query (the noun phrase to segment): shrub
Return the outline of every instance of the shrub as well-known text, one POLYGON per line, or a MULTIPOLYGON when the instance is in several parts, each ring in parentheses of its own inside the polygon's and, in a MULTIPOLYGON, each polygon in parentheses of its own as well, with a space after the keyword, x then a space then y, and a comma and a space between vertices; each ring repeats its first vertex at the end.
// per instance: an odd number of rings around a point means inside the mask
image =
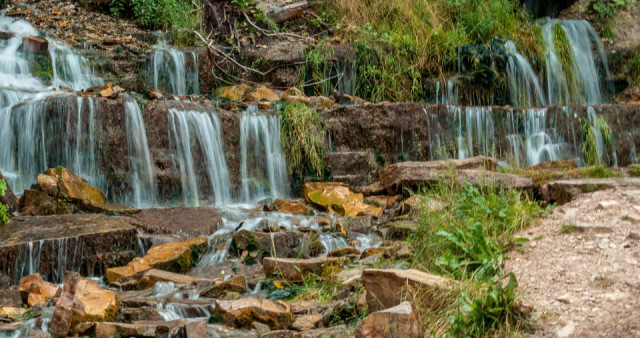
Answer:
MULTIPOLYGON (((0 203, 0 225, 8 224, 10 222, 9 213, 9 206, 4 204, 0 203)), ((0 179, 0 197, 5 196, 6 191, 7 189, 7 185, 5 180, 4 179, 0 179)))

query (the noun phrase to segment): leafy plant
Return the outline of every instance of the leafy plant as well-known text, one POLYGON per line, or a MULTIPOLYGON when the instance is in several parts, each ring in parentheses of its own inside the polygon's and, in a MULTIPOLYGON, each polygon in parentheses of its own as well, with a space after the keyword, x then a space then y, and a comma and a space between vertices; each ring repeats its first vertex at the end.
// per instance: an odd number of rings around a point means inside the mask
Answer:
MULTIPOLYGON (((9 213, 9 206, 4 204, 0 203, 0 225, 8 224, 10 222, 9 213)), ((5 196, 5 194, 7 190, 7 185, 5 180, 4 179, 0 179, 0 197, 5 196)))
POLYGON ((454 336, 461 337, 475 337, 486 336, 490 333, 510 327, 516 327, 528 324, 527 319, 527 315, 524 313, 516 300, 516 292, 518 285, 517 281, 513 273, 510 273, 507 285, 503 287, 498 283, 491 285, 485 295, 472 300, 470 294, 463 291, 460 300, 461 313, 455 317, 451 317, 451 326, 450 331, 454 336))
POLYGON ((602 22, 607 22, 613 18, 617 14, 617 10, 629 8, 633 4, 637 3, 637 0, 589 0, 589 4, 588 9, 589 12, 596 15, 602 22))
POLYGON ((320 45, 308 48, 304 50, 305 58, 304 64, 300 67, 298 76, 300 84, 315 83, 311 86, 305 86, 305 90, 308 88, 307 94, 312 95, 318 95, 331 96, 333 87, 328 75, 332 65, 329 61, 333 58, 333 50, 328 44, 320 44, 320 45))
POLYGON ((302 176, 307 175, 317 175, 321 178, 325 164, 326 150, 324 146, 324 141, 325 129, 316 111, 312 108, 301 103, 291 103, 285 105, 281 112, 281 135, 283 147, 289 162, 289 170, 302 176))

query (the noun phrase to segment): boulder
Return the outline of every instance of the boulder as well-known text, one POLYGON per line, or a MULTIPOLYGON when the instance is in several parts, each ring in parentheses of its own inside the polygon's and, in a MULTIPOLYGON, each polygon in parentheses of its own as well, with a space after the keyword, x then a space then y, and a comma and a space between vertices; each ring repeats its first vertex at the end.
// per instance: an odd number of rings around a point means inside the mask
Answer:
POLYGON ((328 257, 343 257, 351 255, 358 255, 359 251, 353 247, 351 246, 347 246, 345 247, 339 248, 332 251, 327 254, 328 257))
POLYGON ((269 255, 277 257, 284 257, 297 256, 304 234, 297 231, 282 231, 270 233, 271 232, 242 230, 235 233, 233 239, 233 244, 237 252, 241 253, 246 250, 250 253, 254 252, 263 251, 269 253, 269 255))
POLYGON ((280 99, 280 95, 279 95, 275 92, 267 87, 261 86, 253 91, 249 96, 248 99, 250 101, 260 101, 265 100, 269 102, 275 102, 279 100, 280 99))
POLYGON ((244 275, 237 275, 230 279, 221 283, 210 286, 201 291, 200 294, 201 297, 214 298, 218 298, 228 292, 236 292, 240 294, 246 292, 246 280, 244 275))
POLYGON ((303 188, 303 194, 305 202, 309 203, 310 201, 309 194, 317 191, 321 191, 325 189, 329 189, 335 187, 349 187, 345 184, 340 182, 305 182, 303 188))
POLYGON ((367 292, 366 293, 368 307, 371 312, 379 311, 399 305, 405 297, 409 289, 414 290, 419 289, 420 292, 427 293, 432 293, 442 291, 449 291, 452 287, 455 281, 442 277, 423 272, 413 269, 409 270, 389 269, 364 269, 362 276, 363 284, 367 292))
POLYGON ((269 18, 275 22, 279 24, 283 23, 287 21, 292 21, 303 18, 308 8, 308 1, 300 1, 298 2, 289 3, 281 7, 276 7, 271 9, 268 14, 269 18))
POLYGON ((245 84, 242 84, 234 86, 230 86, 218 88, 217 95, 219 97, 228 99, 232 101, 241 101, 245 99, 251 90, 251 87, 245 84))
POLYGON ((19 289, 20 295, 24 303, 28 304, 30 308, 35 305, 42 305, 46 304, 47 300, 56 296, 58 296, 61 291, 60 286, 44 281, 40 274, 36 273, 21 278, 19 289))
POLYGON ((0 307, 18 307, 22 306, 23 302, 20 291, 15 289, 2 289, 0 292, 0 307))
POLYGON ((51 196, 61 193, 72 200, 89 205, 106 203, 106 194, 100 190, 89 185, 87 181, 83 178, 75 175, 65 168, 61 169, 50 168, 46 170, 44 174, 38 175, 37 182, 39 190, 46 193, 51 196))
POLYGON ((357 216, 355 217, 342 217, 338 218, 336 224, 336 228, 343 227, 347 235, 351 235, 353 233, 368 234, 371 230, 373 225, 372 216, 357 216))
POLYGON ((9 206, 9 213, 12 213, 19 209, 19 201, 15 194, 12 192, 11 188, 1 172, 0 173, 0 180, 4 180, 6 184, 6 190, 4 193, 4 195, 0 196, 0 204, 3 204, 9 206))
POLYGON ((344 258, 324 257, 320 257, 308 259, 301 259, 279 258, 268 257, 263 260, 263 269, 267 277, 281 277, 289 281, 302 282, 304 276, 312 274, 319 276, 328 271, 329 268, 341 266, 347 260, 344 258))
POLYGON ((208 285, 216 283, 214 280, 207 279, 203 279, 186 275, 155 269, 151 269, 146 271, 142 277, 138 280, 137 284, 137 288, 140 290, 148 289, 149 288, 154 287, 157 282, 173 282, 174 284, 201 285, 208 285))
POLYGON ((334 186, 332 187, 326 187, 321 190, 310 192, 308 195, 309 200, 316 205, 326 209, 331 213, 346 216, 370 215, 376 217, 381 217, 383 209, 364 203, 362 194, 353 193, 348 187, 342 186, 334 186))
POLYGON ((208 239, 204 236, 184 241, 165 244, 150 249, 144 257, 135 259, 125 266, 106 269, 105 278, 111 283, 115 283, 126 277, 131 277, 145 272, 153 268, 167 271, 183 273, 189 268, 197 263, 201 255, 205 252, 208 245, 208 239))
POLYGON ((115 292, 99 288, 97 281, 83 278, 77 273, 68 271, 65 276, 64 289, 61 296, 56 305, 51 321, 49 329, 50 333, 55 337, 66 337, 70 332, 70 328, 74 328, 77 324, 85 322, 93 322, 110 321, 115 320, 118 313, 122 305, 118 296, 115 292))
POLYGON ((275 199, 274 203, 271 204, 266 207, 266 211, 275 211, 279 212, 295 214, 304 215, 313 215, 313 209, 301 201, 297 200, 291 201, 279 199, 275 199))
POLYGON ((292 324, 292 328, 298 331, 306 331, 314 329, 325 325, 328 321, 329 317, 322 314, 307 314, 309 315, 304 315, 296 317, 294 323, 292 324))
POLYGON ((269 325, 273 329, 286 329, 293 323, 294 318, 290 308, 286 303, 279 301, 275 302, 264 299, 244 298, 246 299, 233 300, 229 301, 221 300, 216 301, 214 315, 221 319, 227 325, 235 327, 249 328, 254 321, 269 325))
POLYGON ((356 325, 356 338, 367 338, 390 337, 417 338, 424 337, 424 333, 421 329, 417 312, 410 302, 405 301, 394 307, 384 310, 372 313, 356 325))

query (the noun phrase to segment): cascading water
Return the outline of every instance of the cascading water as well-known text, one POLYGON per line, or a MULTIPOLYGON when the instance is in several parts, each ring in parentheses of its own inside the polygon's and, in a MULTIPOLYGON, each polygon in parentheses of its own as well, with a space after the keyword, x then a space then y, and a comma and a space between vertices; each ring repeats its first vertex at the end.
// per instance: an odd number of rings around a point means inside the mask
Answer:
POLYGON ((130 175, 129 173, 132 195, 130 199, 136 207, 148 207, 156 204, 156 193, 154 176, 150 153, 147 140, 146 131, 140 108, 132 98, 125 102, 126 126, 128 147, 131 166, 130 175))
POLYGON ((517 52, 515 45, 512 41, 508 41, 505 45, 509 57, 506 69, 507 77, 507 81, 510 91, 512 105, 517 107, 536 106, 541 106, 546 105, 546 99, 540 83, 537 76, 526 58, 517 52))
POLYGON ((286 197, 288 193, 288 174, 281 143, 280 132, 280 117, 275 115, 269 116, 258 113, 257 107, 251 106, 243 113, 240 126, 241 169, 242 185, 242 201, 251 202, 267 197, 286 197))
POLYGON ((205 113, 193 111, 182 111, 171 109, 168 116, 169 126, 169 137, 174 146, 175 155, 181 176, 183 204, 197 206, 202 197, 198 182, 202 182, 207 179, 216 205, 225 204, 231 201, 229 182, 229 173, 225 158, 222 136, 223 131, 218 116, 214 113, 205 113), (196 173, 195 152, 195 147, 199 147, 198 151, 200 152, 206 169, 206 178, 198 177, 196 173))
POLYGON ((198 59, 197 54, 193 52, 186 53, 170 46, 163 41, 153 47, 153 51, 150 63, 150 71, 153 73, 151 86, 166 92, 178 95, 199 94, 198 59))
POLYGON ((64 86, 76 90, 83 90, 91 87, 104 85, 104 82, 99 78, 94 76, 90 68, 87 67, 85 58, 79 55, 71 49, 68 45, 49 39, 49 51, 53 75, 52 84, 55 86, 64 86))
POLYGON ((494 123, 492 111, 491 107, 470 107, 448 106, 449 113, 453 115, 454 121, 456 128, 456 136, 458 148, 458 158, 462 159, 474 156, 474 147, 482 154, 487 155, 491 155, 493 151, 493 146, 495 142, 494 123))

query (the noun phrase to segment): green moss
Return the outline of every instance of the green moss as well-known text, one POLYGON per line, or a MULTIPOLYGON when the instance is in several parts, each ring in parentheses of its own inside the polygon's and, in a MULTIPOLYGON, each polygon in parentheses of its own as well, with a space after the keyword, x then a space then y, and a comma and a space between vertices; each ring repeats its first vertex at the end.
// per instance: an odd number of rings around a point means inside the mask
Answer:
POLYGON ((556 54, 563 68, 566 79, 569 86, 569 96, 566 98, 563 91, 558 92, 560 104, 567 104, 571 102, 575 102, 581 95, 578 85, 576 74, 574 73, 573 60, 573 56, 571 48, 571 44, 561 23, 557 23, 554 27, 552 34, 553 34, 553 38, 556 54))

